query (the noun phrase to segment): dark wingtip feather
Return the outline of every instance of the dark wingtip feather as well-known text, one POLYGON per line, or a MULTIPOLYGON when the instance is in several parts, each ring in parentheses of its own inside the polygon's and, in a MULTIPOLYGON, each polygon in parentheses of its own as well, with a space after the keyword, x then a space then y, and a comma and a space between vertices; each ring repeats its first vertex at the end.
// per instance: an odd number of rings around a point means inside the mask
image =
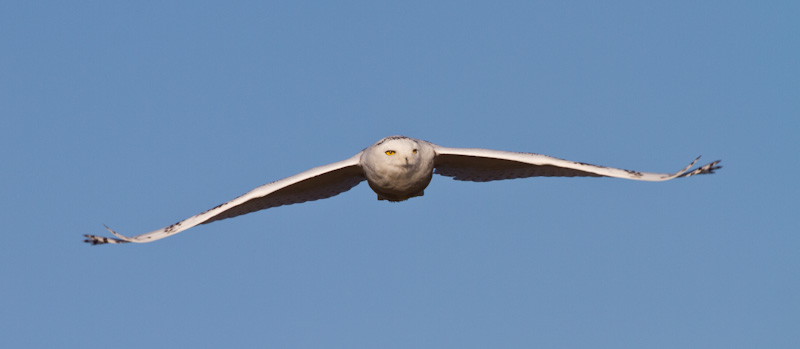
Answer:
POLYGON ((717 170, 723 167, 718 165, 722 160, 718 160, 702 166, 701 166, 696 169, 683 174, 678 177, 687 177, 695 175, 708 174, 713 174, 717 170))

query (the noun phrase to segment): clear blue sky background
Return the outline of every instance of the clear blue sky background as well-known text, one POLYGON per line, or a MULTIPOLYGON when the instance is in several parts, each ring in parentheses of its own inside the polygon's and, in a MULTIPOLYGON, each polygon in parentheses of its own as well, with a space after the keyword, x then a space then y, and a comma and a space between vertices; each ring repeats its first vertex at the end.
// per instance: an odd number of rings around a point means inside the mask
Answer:
POLYGON ((0 214, 3 234, 0 249, 0 346, 7 348, 164 348, 168 347, 399 348, 553 348, 800 348, 800 231, 797 227, 800 112, 800 6, 797 1, 613 2, 339 1, 335 2, 89 1, 8 1, 0 4, 0 214), (383 137, 397 133, 444 145, 536 152, 584 162, 655 172, 673 172, 702 153, 705 161, 724 160, 719 174, 658 183, 593 178, 575 179, 543 178, 472 184, 437 176, 423 197, 398 204, 378 202, 366 184, 329 200, 273 209, 196 228, 153 244, 92 247, 82 243, 81 233, 105 234, 104 223, 129 236, 157 229, 224 202, 259 185, 350 156, 383 137))

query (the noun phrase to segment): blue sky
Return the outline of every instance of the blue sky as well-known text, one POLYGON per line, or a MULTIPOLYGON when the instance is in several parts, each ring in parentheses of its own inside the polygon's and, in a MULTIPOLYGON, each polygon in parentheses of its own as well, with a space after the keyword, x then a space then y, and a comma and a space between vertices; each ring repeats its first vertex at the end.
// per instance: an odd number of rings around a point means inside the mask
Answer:
POLYGON ((246 347, 329 348, 557 347, 566 348, 797 348, 800 344, 800 237, 797 229, 800 111, 800 44, 797 20, 800 8, 794 1, 620 2, 230 2, 194 1, 148 2, 83 1, 0 3, 0 188, 4 241, 0 246, 0 346, 38 348, 246 347), (578 161, 655 172, 675 172, 699 154, 726 166, 717 174, 659 183, 590 178, 543 178, 481 183, 458 182, 436 176, 423 197, 396 204, 378 201, 365 184, 332 199, 264 211, 199 227, 151 244, 89 247, 81 242, 83 233, 104 234, 103 223, 129 236, 154 230, 229 200, 257 186, 316 166, 348 158, 382 137, 399 133, 451 147, 476 147, 541 153, 578 161))

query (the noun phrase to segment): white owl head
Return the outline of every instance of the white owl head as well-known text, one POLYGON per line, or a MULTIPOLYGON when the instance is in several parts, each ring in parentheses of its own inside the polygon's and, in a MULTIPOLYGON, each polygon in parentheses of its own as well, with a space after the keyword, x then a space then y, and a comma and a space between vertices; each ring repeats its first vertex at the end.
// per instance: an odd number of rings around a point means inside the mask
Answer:
POLYGON ((402 136, 393 136, 384 138, 365 150, 366 163, 378 164, 382 167, 386 166, 408 168, 415 168, 432 159, 433 155, 433 150, 430 144, 426 142, 402 136))

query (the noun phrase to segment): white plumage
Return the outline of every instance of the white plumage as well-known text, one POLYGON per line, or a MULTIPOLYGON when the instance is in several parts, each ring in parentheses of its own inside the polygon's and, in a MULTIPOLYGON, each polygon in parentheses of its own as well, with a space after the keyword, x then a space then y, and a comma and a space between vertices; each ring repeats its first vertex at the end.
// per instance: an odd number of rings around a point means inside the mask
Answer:
POLYGON ((86 243, 96 244, 136 242, 141 243, 155 241, 178 233, 195 226, 233 217, 268 208, 328 198, 349 190, 365 179, 380 200, 401 201, 418 196, 422 196, 434 173, 458 180, 482 182, 497 180, 543 176, 584 177, 612 177, 645 181, 663 181, 700 174, 708 174, 721 167, 716 161, 690 171, 697 159, 680 171, 672 174, 633 171, 570 161, 533 153, 522 153, 472 148, 454 148, 442 147, 425 141, 402 136, 394 136, 384 138, 348 159, 319 167, 258 187, 226 203, 161 229, 131 237, 126 237, 106 227, 116 238, 86 235, 86 243))

